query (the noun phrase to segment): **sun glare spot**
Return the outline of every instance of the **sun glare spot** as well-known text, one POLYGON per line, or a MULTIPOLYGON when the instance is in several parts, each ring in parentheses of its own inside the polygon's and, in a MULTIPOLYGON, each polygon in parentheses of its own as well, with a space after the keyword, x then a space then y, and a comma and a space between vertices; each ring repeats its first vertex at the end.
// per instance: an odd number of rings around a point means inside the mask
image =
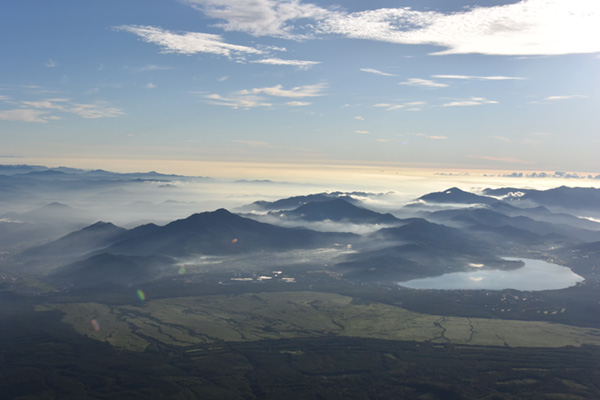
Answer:
POLYGON ((97 333, 100 329, 100 324, 96 321, 98 320, 92 319, 91 322, 92 327, 97 333))

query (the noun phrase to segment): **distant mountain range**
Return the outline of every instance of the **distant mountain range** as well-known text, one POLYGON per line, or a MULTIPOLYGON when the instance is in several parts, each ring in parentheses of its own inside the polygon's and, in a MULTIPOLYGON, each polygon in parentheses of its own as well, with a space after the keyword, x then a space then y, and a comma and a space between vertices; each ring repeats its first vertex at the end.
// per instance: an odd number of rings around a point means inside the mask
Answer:
POLYGON ((324 202, 334 199, 340 199, 352 204, 360 205, 360 201, 353 198, 352 195, 357 194, 366 195, 366 193, 360 192, 347 193, 345 192, 328 192, 326 193, 320 193, 301 196, 295 196, 271 202, 267 201, 257 201, 239 208, 243 211, 249 211, 253 210, 262 211, 271 211, 292 210, 309 203, 324 202))
POLYGON ((395 225, 404 222, 388 213, 383 214, 360 207, 347 200, 347 196, 333 199, 314 201, 303 204, 295 209, 287 211, 273 211, 268 214, 281 218, 302 220, 305 221, 328 221, 358 224, 374 224, 395 225))
MULTIPOLYGON (((180 178, 191 178, 179 175, 167 174, 162 174, 154 171, 135 173, 117 173, 99 169, 95 170, 87 170, 65 167, 48 168, 43 166, 25 165, 0 165, 0 175, 9 176, 17 176, 21 179, 82 179, 80 178, 89 179, 99 178, 106 179, 129 180, 133 179, 154 180, 180 178)), ((194 177, 197 178, 208 179, 205 177, 194 177)))
POLYGON ((416 199, 427 202, 449 204, 447 203, 458 204, 491 204, 499 201, 495 198, 486 196, 482 196, 467 192, 455 187, 443 191, 427 194, 416 199))
MULTIPOLYGON (((446 190, 423 195, 402 211, 403 218, 369 209, 369 202, 358 200, 383 195, 363 192, 325 192, 270 201, 258 201, 242 207, 252 218, 232 213, 222 208, 215 211, 198 213, 161 225, 145 223, 129 230, 109 222, 92 222, 90 213, 56 201, 22 212, 6 212, 0 216, 0 251, 7 247, 10 261, 19 268, 44 270, 52 282, 62 285, 91 286, 104 283, 129 284, 151 280, 170 272, 174 263, 199 256, 248 257, 254 253, 268 254, 286 251, 322 249, 326 250, 316 263, 317 268, 335 272, 345 279, 374 282, 411 279, 479 268, 511 269, 519 267, 520 263, 503 260, 500 256, 542 254, 557 248, 590 254, 600 248, 600 224, 592 219, 579 218, 580 214, 600 212, 600 189, 563 187, 547 190, 509 188, 484 190, 481 195, 453 187, 446 190), (342 230, 351 226, 362 234, 318 231, 307 227, 326 230, 342 230)), ((20 198, 43 188, 62 195, 63 190, 86 193, 90 185, 103 189, 94 192, 94 200, 100 203, 125 190, 118 182, 144 182, 145 178, 153 181, 149 184, 134 183, 145 187, 172 186, 176 176, 152 172, 137 174, 117 174, 101 170, 87 171, 65 168, 50 169, 32 166, 0 166, 0 183, 5 185, 0 194, 0 201, 10 204, 13 194, 20 198)), ((136 208, 155 207, 154 203, 143 197, 134 202, 122 203, 120 212, 129 213, 136 208)), ((174 208, 185 203, 161 200, 161 207, 174 208)), ((403 204, 388 207, 399 209, 403 204)))
POLYGON ((532 203, 548 207, 553 207, 571 210, 590 210, 600 212, 600 189, 594 188, 572 187, 561 186, 553 189, 543 190, 512 188, 486 189, 482 192, 486 195, 497 197, 503 200, 517 204, 521 203, 525 204, 532 203))

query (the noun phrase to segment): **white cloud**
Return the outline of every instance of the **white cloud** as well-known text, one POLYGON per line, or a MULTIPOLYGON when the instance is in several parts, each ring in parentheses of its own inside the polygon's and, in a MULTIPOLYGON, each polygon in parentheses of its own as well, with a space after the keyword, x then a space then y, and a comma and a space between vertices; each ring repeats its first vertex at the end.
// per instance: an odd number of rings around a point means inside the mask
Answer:
POLYGON ((402 104, 381 103, 380 103, 373 105, 373 107, 384 108, 385 108, 386 111, 389 111, 403 108, 406 107, 402 104))
POLYGON ((290 60, 275 58, 268 58, 270 59, 265 59, 252 61, 252 63, 257 63, 273 65, 296 66, 302 69, 306 69, 318 64, 321 62, 315 61, 294 60, 290 60))
POLYGON ((348 37, 374 40, 405 44, 424 44, 444 47, 448 49, 434 54, 462 54, 475 53, 495 55, 551 55, 581 53, 594 53, 600 51, 600 42, 596 38, 600 37, 600 2, 587 0, 524 0, 517 3, 487 7, 474 7, 465 11, 446 14, 428 11, 414 11, 408 8, 370 10, 348 14, 340 12, 332 12, 319 25, 320 32, 340 34, 348 37))
POLYGON ((90 104, 74 103, 69 99, 63 98, 53 98, 44 100, 30 101, 21 101, 22 108, 22 112, 16 112, 19 110, 8 110, 4 119, 13 118, 9 120, 29 122, 46 122, 50 120, 57 120, 61 118, 56 115, 48 115, 52 112, 72 113, 84 118, 92 119, 101 118, 115 117, 125 114, 122 110, 107 105, 103 103, 90 104))
POLYGON ((370 132, 366 130, 355 130, 355 133, 362 134, 369 134, 370 132))
POLYGON ((353 119, 360 120, 360 121, 364 121, 364 117, 362 116, 354 116, 353 119))
POLYGON ((33 101, 22 101, 22 104, 27 105, 25 106, 32 107, 38 109, 45 109, 64 110, 66 106, 63 104, 69 100, 67 99, 47 99, 49 100, 33 101))
POLYGON ((372 107, 383 108, 387 111, 391 111, 399 109, 403 109, 407 111, 421 111, 420 106, 426 105, 426 102, 420 101, 416 101, 410 102, 400 104, 386 103, 382 103, 374 104, 372 107))
POLYGON ((147 42, 155 44, 161 47, 164 53, 188 54, 207 53, 220 55, 230 57, 234 55, 249 54, 264 54, 261 50, 251 47, 231 44, 224 42, 220 35, 195 32, 182 32, 176 33, 156 27, 151 26, 123 25, 113 29, 134 33, 147 42))
POLYGON ((437 136, 433 135, 435 136, 428 136, 429 139, 436 140, 445 140, 448 138, 445 136, 437 136))
POLYGON ((169 70, 173 69, 173 68, 169 66, 165 66, 150 64, 151 65, 147 65, 137 68, 132 69, 136 72, 156 71, 169 70))
POLYGON ((425 79, 415 78, 409 78, 407 81, 399 83, 401 85, 416 86, 420 86, 434 88, 448 87, 449 85, 425 79))
POLYGON ((546 101, 553 101, 568 100, 580 98, 586 98, 589 96, 581 95, 562 95, 558 96, 550 96, 545 98, 546 101))
POLYGON ((44 116, 49 112, 35 109, 13 109, 11 110, 4 110, 0 111, 0 120, 10 121, 29 122, 46 123, 48 118, 44 116))
POLYGON ((107 107, 103 105, 97 104, 80 104, 74 103, 71 107, 66 110, 67 111, 78 115, 83 118, 91 119, 106 118, 115 117, 125 114, 120 109, 113 107, 107 107))
POLYGON ((385 8, 349 13, 339 9, 326 9, 311 3, 304 3, 298 0, 183 0, 212 18, 225 21, 216 25, 228 31, 242 31, 258 36, 264 35, 291 38, 309 38, 319 34, 338 34, 346 37, 404 44, 440 46, 447 49, 434 54, 464 54, 475 53, 495 55, 551 55, 581 53, 595 53, 600 51, 600 2, 592 0, 523 0, 515 3, 485 7, 477 6, 446 13, 430 11, 416 11, 409 8, 385 8))
MULTIPOLYGON (((297 98, 314 97, 323 95, 322 90, 326 88, 327 84, 317 84, 313 85, 300 86, 290 89, 284 89, 282 85, 278 85, 270 87, 246 89, 235 92, 227 96, 222 96, 218 94, 210 94, 203 96, 211 104, 227 106, 237 109, 248 109, 258 107, 269 107, 273 105, 272 103, 267 101, 264 96, 278 97, 297 98)), ((284 104, 291 106, 305 106, 311 103, 296 101, 291 101, 284 104)))
POLYGON ((153 89, 157 87, 157 85, 151 82, 147 83, 144 87, 148 89, 153 89))
POLYGON ((293 101, 291 101, 284 104, 287 104, 285 105, 297 107, 298 106, 307 106, 313 104, 309 102, 293 101))
POLYGON ((291 89, 284 89, 282 85, 277 85, 272 87, 256 88, 248 90, 244 90, 237 92, 239 95, 258 94, 265 94, 270 96, 296 98, 313 97, 325 95, 321 92, 328 86, 321 82, 320 84, 301 86, 295 87, 291 89))
POLYGON ((456 101, 448 103, 442 105, 443 107, 466 106, 474 106, 488 104, 496 104, 499 102, 492 100, 488 100, 484 98, 478 97, 472 97, 469 99, 456 101))
POLYGON ((59 65, 54 61, 55 60, 49 59, 44 63, 45 66, 49 68, 53 68, 59 65))
POLYGON ((318 20, 328 15, 329 11, 313 4, 303 4, 298 0, 183 0, 204 13, 209 17, 226 21, 216 25, 228 31, 240 31, 249 33, 256 36, 271 36, 293 38, 310 37, 310 32, 304 33, 294 32, 296 27, 289 22, 304 19, 318 20))
POLYGON ((444 79, 448 79, 471 80, 523 80, 527 78, 518 77, 498 76, 479 76, 457 75, 432 75, 433 78, 444 79))
POLYGON ((511 142, 511 139, 508 138, 503 136, 491 136, 491 138, 492 138, 499 141, 506 142, 506 143, 511 142))
POLYGON ((240 95, 222 96, 218 94, 209 94, 204 96, 208 103, 216 105, 227 106, 236 109, 247 109, 259 107, 269 107, 273 104, 264 101, 260 96, 240 95))
POLYGON ((375 69, 369 68, 361 68, 360 71, 370 73, 379 75, 384 76, 397 76, 397 75, 380 71, 375 69))

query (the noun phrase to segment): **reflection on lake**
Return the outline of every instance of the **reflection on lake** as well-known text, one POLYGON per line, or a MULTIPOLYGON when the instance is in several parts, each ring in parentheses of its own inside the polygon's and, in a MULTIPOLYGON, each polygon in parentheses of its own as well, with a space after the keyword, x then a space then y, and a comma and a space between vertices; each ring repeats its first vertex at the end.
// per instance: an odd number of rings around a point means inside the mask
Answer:
POLYGON ((492 290, 511 289, 532 291, 560 289, 570 287, 585 279, 576 274, 569 268, 546 262, 542 260, 510 258, 504 258, 508 260, 521 260, 525 263, 524 267, 509 271, 495 270, 479 270, 471 272, 465 272, 451 273, 440 276, 413 280, 397 283, 402 286, 417 289, 444 289, 448 290, 467 289, 487 289, 492 290))

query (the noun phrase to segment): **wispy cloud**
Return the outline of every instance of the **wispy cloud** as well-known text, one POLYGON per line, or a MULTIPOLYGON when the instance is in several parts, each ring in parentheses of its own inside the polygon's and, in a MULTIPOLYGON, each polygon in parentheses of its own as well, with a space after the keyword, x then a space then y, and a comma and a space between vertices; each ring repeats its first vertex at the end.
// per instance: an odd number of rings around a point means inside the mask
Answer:
POLYGON ((141 67, 136 68, 132 68, 134 72, 140 72, 155 71, 159 71, 170 70, 174 67, 166 66, 152 64, 149 64, 141 67))
POLYGON ((144 87, 148 89, 153 89, 157 87, 157 85, 151 82, 147 83, 144 87))
POLYGON ((307 69, 315 65, 320 64, 320 62, 316 61, 295 60, 291 60, 275 58, 264 59, 251 61, 253 63, 267 64, 272 65, 295 66, 301 69, 307 69))
POLYGON ((446 87, 450 86, 447 84, 437 82, 430 80, 418 78, 409 78, 407 81, 399 83, 400 85, 415 86, 419 86, 433 88, 438 88, 446 87))
POLYGON ((57 64, 54 60, 51 59, 49 59, 44 63, 44 67, 45 66, 49 68, 53 68, 58 66, 58 62, 57 64))
POLYGON ((83 118, 91 119, 106 118, 116 117, 125 114, 122 110, 114 107, 110 107, 102 104, 74 104, 67 109, 68 112, 76 114, 83 118))
POLYGON ((499 76, 480 76, 458 75, 432 75, 433 78, 442 79, 447 79, 470 80, 493 80, 491 81, 498 80, 525 80, 526 78, 519 77, 499 76))
POLYGON ((302 19, 320 20, 328 15, 329 11, 313 4, 303 4, 298 0, 256 0, 252 1, 242 0, 183 0, 208 16, 225 22, 216 25, 228 31, 240 31, 249 33, 256 36, 270 36, 290 38, 303 38, 311 36, 311 30, 296 27, 292 22, 302 19))
POLYGON ((369 134, 370 132, 366 130, 355 130, 355 133, 362 134, 369 134))
POLYGON ((204 96, 208 103, 211 104, 230 107, 234 109, 247 109, 259 107, 271 107, 273 103, 266 102, 262 97, 258 96, 243 95, 239 95, 234 94, 229 96, 222 96, 218 94, 209 94, 204 96))
POLYGON ((271 96, 280 97, 299 98, 320 96, 324 95, 323 91, 327 86, 327 84, 321 83, 320 84, 308 85, 295 87, 291 89, 284 89, 282 85, 278 85, 271 87, 257 88, 236 92, 240 95, 257 94, 263 94, 271 96))
POLYGON ((44 123, 48 122, 48 118, 44 116, 49 112, 35 109, 12 109, 10 110, 4 110, 0 111, 0 120, 10 121, 29 122, 44 123))
POLYGON ((380 71, 376 69, 368 68, 361 68, 360 71, 378 75, 385 76, 394 77, 392 76, 397 76, 397 75, 380 71))
POLYGON ((503 136, 491 136, 493 139, 507 143, 511 142, 511 139, 508 138, 503 136))
POLYGON ((597 2, 588 0, 524 0, 511 4, 488 6, 479 6, 453 12, 417 11, 407 7, 375 9, 349 13, 339 8, 326 9, 311 3, 294 0, 183 0, 210 17, 222 21, 217 26, 229 31, 241 31, 257 36, 270 36, 290 38, 307 38, 327 34, 342 35, 346 37, 413 45, 435 45, 446 49, 434 54, 464 54, 475 53, 495 55, 551 55, 581 53, 595 53, 600 51, 600 41, 592 39, 600 36, 600 6, 597 2))
POLYGON ((196 32, 174 32, 157 27, 150 26, 128 25, 115 27, 114 29, 120 31, 126 31, 136 35, 146 42, 155 44, 162 48, 163 53, 191 54, 204 53, 214 54, 228 57, 237 56, 245 54, 264 54, 261 50, 251 47, 226 43, 220 35, 196 32))
POLYGON ((472 155, 468 157, 470 158, 479 159, 483 160, 494 161, 513 164, 532 164, 535 162, 528 160, 524 160, 511 157, 503 157, 476 155, 472 155))
POLYGON ((460 100, 447 103, 446 103, 441 106, 445 107, 466 106, 473 106, 489 104, 496 104, 499 102, 492 100, 488 100, 484 98, 480 97, 471 97, 470 99, 460 100))
MULTIPOLYGON (((203 97, 211 104, 227 106, 237 109, 247 109, 259 107, 268 107, 273 106, 273 103, 265 98, 265 96, 290 98, 297 99, 309 97, 315 97, 324 95, 323 90, 328 86, 324 83, 301 86, 286 89, 281 85, 277 85, 270 87, 257 88, 240 90, 225 96, 217 94, 208 94, 203 97)), ((285 103, 285 105, 292 106, 306 106, 311 103, 296 100, 285 103)))
POLYGON ((302 106, 307 106, 313 104, 309 102, 295 101, 291 101, 284 104, 295 107, 302 106))
POLYGON ((420 101, 413 101, 415 102, 397 103, 378 103, 373 105, 373 107, 382 108, 387 111, 391 111, 401 109, 408 111, 420 111, 426 102, 420 101))
POLYGON ((65 105, 63 104, 63 100, 55 101, 57 100, 43 100, 39 101, 25 101, 21 102, 23 105, 34 108, 39 109, 46 109, 61 110, 65 109, 65 105))
POLYGON ((434 140, 446 140, 447 138, 446 136, 440 135, 431 135, 420 132, 415 133, 413 132, 414 133, 403 134, 399 136, 409 136, 423 138, 434 140))
POLYGON ((45 100, 15 102, 22 107, 18 109, 0 111, 0 119, 13 121, 47 123, 48 121, 62 119, 55 113, 66 113, 75 114, 83 118, 91 119, 117 117, 125 114, 123 111, 117 108, 101 102, 92 104, 80 103, 74 103, 70 99, 62 98, 43 99, 45 100))
POLYGON ((569 100, 583 98, 587 98, 590 96, 582 95, 560 95, 556 96, 550 96, 545 98, 545 101, 554 101, 569 100))
POLYGON ((361 121, 364 121, 364 117, 362 116, 354 116, 353 119, 361 121))

